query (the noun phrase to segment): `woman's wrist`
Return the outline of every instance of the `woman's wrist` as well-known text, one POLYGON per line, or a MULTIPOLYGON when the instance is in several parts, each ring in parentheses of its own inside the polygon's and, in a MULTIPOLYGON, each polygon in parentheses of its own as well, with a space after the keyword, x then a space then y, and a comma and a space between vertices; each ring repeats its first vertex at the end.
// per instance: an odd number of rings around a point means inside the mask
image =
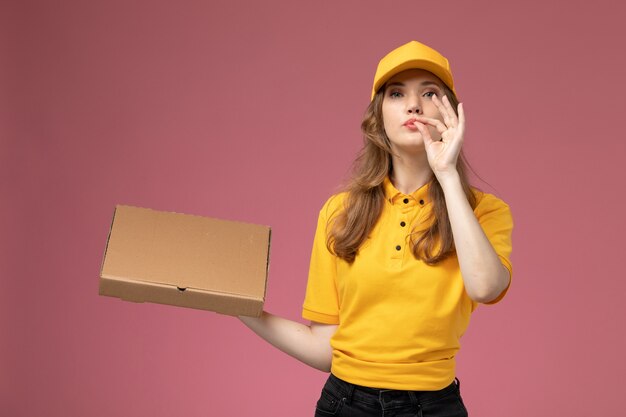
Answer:
POLYGON ((435 173, 435 175, 444 192, 449 188, 453 188, 458 187, 461 183, 460 176, 455 168, 450 171, 446 172, 435 173))

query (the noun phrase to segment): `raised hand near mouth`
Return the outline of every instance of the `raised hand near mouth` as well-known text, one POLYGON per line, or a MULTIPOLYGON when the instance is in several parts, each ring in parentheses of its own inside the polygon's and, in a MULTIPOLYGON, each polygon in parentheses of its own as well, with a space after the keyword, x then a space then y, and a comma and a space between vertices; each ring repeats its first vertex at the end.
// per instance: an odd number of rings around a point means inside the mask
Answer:
POLYGON ((441 101, 437 96, 433 96, 433 101, 438 109, 443 119, 443 122, 439 120, 422 116, 415 116, 416 121, 415 125, 422 134, 429 164, 435 175, 440 181, 444 176, 452 174, 456 175, 456 166, 463 142, 464 138, 465 124, 465 118, 462 103, 458 107, 458 117, 455 112, 448 98, 444 95, 441 101), (433 139, 426 125, 434 126, 441 137, 437 140, 433 139))

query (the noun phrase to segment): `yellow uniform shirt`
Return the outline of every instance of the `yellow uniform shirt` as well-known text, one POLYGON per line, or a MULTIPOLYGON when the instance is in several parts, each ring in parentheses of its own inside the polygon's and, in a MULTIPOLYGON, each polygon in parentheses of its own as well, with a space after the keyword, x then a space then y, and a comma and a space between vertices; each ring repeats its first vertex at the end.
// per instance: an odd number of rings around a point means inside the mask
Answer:
MULTIPOLYGON (((386 201, 380 217, 367 240, 361 246, 354 262, 350 264, 331 254, 326 246, 328 220, 342 209, 346 193, 338 194, 329 199, 320 212, 313 248, 306 294, 303 309, 303 317, 309 320, 329 324, 338 324, 338 329, 331 339, 333 355, 331 372, 340 378, 358 385, 380 388, 408 390, 439 390, 450 384, 455 376, 455 356, 460 346, 459 340, 467 328, 471 313, 478 305, 466 294, 456 256, 451 256, 432 267, 415 259, 410 249, 409 232, 424 219, 431 207, 426 185, 410 195, 401 194, 387 178, 384 185, 386 201)), ((483 229, 506 268, 512 273, 510 262, 512 219, 509 208, 503 201, 490 194, 475 190, 478 204, 474 211, 483 229)), ((498 301, 504 296, 505 290, 494 302, 498 301)))

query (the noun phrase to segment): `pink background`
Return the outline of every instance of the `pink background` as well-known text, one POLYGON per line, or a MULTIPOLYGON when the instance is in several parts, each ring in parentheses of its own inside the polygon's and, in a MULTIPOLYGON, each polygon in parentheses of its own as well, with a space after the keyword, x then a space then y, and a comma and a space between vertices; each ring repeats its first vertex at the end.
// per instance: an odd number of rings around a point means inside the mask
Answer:
POLYGON ((623 243, 624 160, 624 9, 615 1, 448 1, 444 2, 290 1, 3 1, 0 11, 0 189, 0 415, 5 416, 310 416, 326 375, 295 361, 263 342, 234 318, 201 311, 150 304, 134 304, 98 295, 98 275, 114 205, 120 203, 271 225, 274 233, 266 310, 299 320, 317 211, 342 180, 361 142, 359 126, 378 59, 394 47, 415 38, 442 51, 451 61, 468 119, 466 151, 473 166, 488 183, 475 184, 506 199, 514 212, 514 282, 505 302, 478 310, 463 341, 458 372, 467 406, 473 416, 622 416, 625 367, 623 243))

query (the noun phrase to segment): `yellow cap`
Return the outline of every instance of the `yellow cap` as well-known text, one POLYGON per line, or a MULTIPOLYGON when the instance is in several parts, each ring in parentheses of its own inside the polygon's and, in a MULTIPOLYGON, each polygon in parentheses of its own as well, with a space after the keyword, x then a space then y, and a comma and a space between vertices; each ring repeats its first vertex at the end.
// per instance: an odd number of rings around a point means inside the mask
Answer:
POLYGON ((430 72, 438 77, 456 94, 454 88, 453 79, 448 60, 437 51, 423 44, 416 41, 413 41, 401 46, 387 54, 379 63, 374 79, 371 99, 373 99, 377 90, 381 87, 393 76, 403 71, 410 69, 422 69, 430 72))

